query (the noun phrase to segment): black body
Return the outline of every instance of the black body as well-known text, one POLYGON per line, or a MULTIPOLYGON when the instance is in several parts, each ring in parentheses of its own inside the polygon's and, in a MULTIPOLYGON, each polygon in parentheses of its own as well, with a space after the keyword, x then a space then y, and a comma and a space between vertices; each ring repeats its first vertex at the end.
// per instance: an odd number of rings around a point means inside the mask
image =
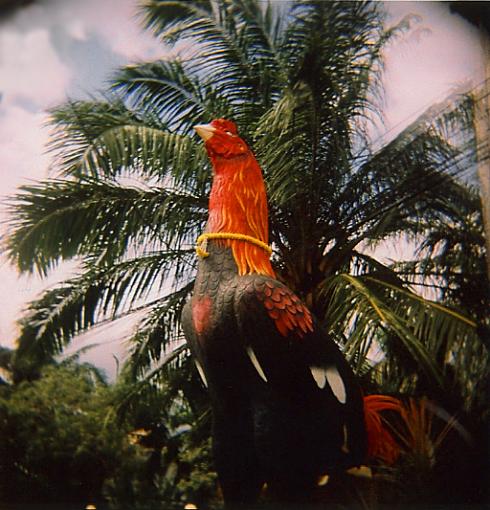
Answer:
POLYGON ((209 390, 213 413, 213 446, 216 467, 226 504, 233 507, 255 503, 264 483, 280 499, 294 501, 314 490, 320 476, 359 465, 365 457, 366 436, 361 392, 350 368, 335 344, 313 319, 312 330, 304 334, 293 330, 286 336, 280 333, 273 319, 274 313, 269 310, 274 305, 284 312, 284 304, 279 297, 274 301, 268 295, 275 289, 296 299, 292 292, 279 282, 267 276, 257 275, 239 276, 231 251, 211 241, 208 249, 210 256, 201 260, 193 296, 183 312, 184 332, 194 357, 203 369, 209 390), (311 366, 318 367, 321 382, 322 367, 334 367, 342 381, 343 393, 326 381, 323 387, 314 379, 311 366))

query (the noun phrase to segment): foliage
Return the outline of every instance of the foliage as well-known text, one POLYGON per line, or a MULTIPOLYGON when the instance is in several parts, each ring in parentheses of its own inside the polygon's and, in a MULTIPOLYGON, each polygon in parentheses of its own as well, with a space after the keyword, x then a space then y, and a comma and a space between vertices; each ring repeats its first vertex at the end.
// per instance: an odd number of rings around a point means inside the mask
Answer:
POLYGON ((2 387, 0 397, 0 432, 2 439, 0 461, 2 501, 42 502, 47 501, 72 502, 90 502, 100 497, 104 481, 129 452, 129 447, 125 441, 125 431, 119 429, 107 413, 110 400, 110 390, 97 371, 92 367, 69 363, 45 368, 38 380, 32 383, 25 382, 15 386, 2 387))
POLYGON ((187 368, 188 358, 184 358, 178 362, 179 370, 171 370, 160 384, 134 383, 130 372, 123 372, 116 385, 113 404, 120 422, 127 424, 132 431, 131 438, 145 453, 146 460, 137 470, 131 465, 120 466, 123 472, 106 484, 105 495, 115 508, 148 509, 157 507, 164 501, 168 508, 181 508, 188 502, 198 503, 199 508, 210 508, 218 504, 216 480, 216 475, 212 467, 210 448, 210 421, 205 392, 196 383, 194 373, 187 368))
POLYGON ((3 439, 0 450, 0 502, 38 503, 49 502, 86 504, 96 501, 107 501, 115 508, 154 508, 163 500, 181 509, 183 501, 212 501, 216 496, 216 477, 210 465, 209 420, 196 418, 195 413, 182 397, 176 399, 177 382, 172 387, 153 392, 146 391, 131 401, 131 410, 123 405, 135 387, 122 379, 113 387, 108 386, 96 369, 87 365, 80 365, 73 360, 44 368, 36 381, 27 381, 14 385, 0 386, 0 433, 3 439), (168 405, 159 406, 157 401, 166 398, 168 405))
POLYGON ((427 399, 423 398, 418 400, 408 399, 403 406, 398 420, 391 416, 386 420, 400 445, 402 453, 396 465, 391 467, 381 466, 375 477, 375 483, 379 484, 376 491, 379 502, 391 508, 404 508, 410 506, 452 505, 456 502, 463 502, 468 506, 485 500, 485 496, 482 492, 484 475, 473 443, 475 439, 462 424, 457 416, 448 414, 445 410, 427 399))
POLYGON ((13 350, 5 347, 0 347, 0 385, 8 384, 12 376, 11 371, 12 373, 12 364, 13 350))

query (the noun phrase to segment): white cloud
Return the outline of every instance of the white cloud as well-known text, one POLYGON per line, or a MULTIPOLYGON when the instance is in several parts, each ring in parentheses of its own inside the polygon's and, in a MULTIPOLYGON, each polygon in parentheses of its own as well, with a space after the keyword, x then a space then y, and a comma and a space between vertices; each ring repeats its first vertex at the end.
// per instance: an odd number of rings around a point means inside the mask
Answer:
POLYGON ((65 90, 71 78, 69 69, 62 64, 50 42, 49 34, 46 29, 37 28, 25 33, 13 30, 1 30, 0 35, 0 90, 6 103, 25 101, 37 106, 44 106, 51 105, 62 100, 65 95, 65 90))
POLYGON ((82 2, 62 0, 51 0, 50 5, 54 13, 51 17, 51 25, 68 26, 71 33, 78 37, 85 36, 89 30, 95 32, 107 41, 112 50, 124 57, 129 61, 151 59, 162 57, 166 51, 162 44, 157 41, 148 30, 143 30, 139 10, 139 2, 132 0, 86 0, 82 2), (74 20, 77 20, 77 25, 74 25, 74 20))
POLYGON ((41 283, 37 278, 31 277, 20 277, 13 271, 9 268, 5 259, 0 259, 0 278, 2 282, 2 291, 0 294, 0 344, 8 346, 12 348, 18 332, 16 320, 20 318, 27 303, 35 298, 42 289, 45 288, 45 284, 41 283))
MULTIPOLYGON (((51 0, 41 4, 34 4, 17 11, 8 23, 3 22, 0 33, 0 91, 3 95, 3 102, 19 101, 32 107, 45 108, 63 101, 72 81, 76 82, 75 91, 82 91, 82 85, 78 83, 76 74, 82 49, 73 42, 86 43, 85 56, 94 67, 93 74, 97 79, 104 74, 105 78, 113 71, 107 52, 111 50, 113 67, 124 61, 150 60, 162 57, 168 52, 148 31, 143 30, 138 12, 138 3, 134 0, 87 0, 80 2, 73 0, 51 0), (56 34, 62 35, 63 47, 56 47, 56 34), (98 58, 107 69, 98 69, 98 58)), ((102 87, 102 77, 96 87, 102 87)), ((84 92, 94 93, 96 88, 84 92)))
POLYGON ((29 302, 39 298, 44 291, 69 278, 75 276, 77 269, 77 262, 63 263, 62 270, 54 273, 45 279, 41 279, 37 274, 20 276, 9 267, 6 257, 2 256, 0 259, 0 280, 2 283, 2 291, 0 294, 0 345, 5 345, 13 348, 19 332, 17 322, 22 316, 29 302))
POLYGON ((26 182, 27 179, 42 178, 46 175, 46 171, 49 158, 45 151, 45 145, 47 141, 48 131, 43 125, 46 120, 46 115, 40 112, 31 113, 20 107, 13 105, 7 108, 0 117, 0 164, 2 180, 0 184, 2 195, 8 195, 14 192, 17 187, 22 181, 26 182))
POLYGON ((478 31, 459 16, 451 14, 446 3, 432 2, 386 2, 386 6, 394 22, 399 21, 404 16, 411 13, 420 15, 421 23, 401 39, 395 40, 385 52, 386 60, 385 84, 386 100, 386 127, 391 128, 398 125, 399 131, 408 120, 412 120, 432 103, 440 101, 459 85, 469 80, 475 85, 482 80, 482 64, 478 31))
MULTIPOLYGON (((91 9, 87 4, 87 11, 93 16, 92 20, 101 34, 106 36, 113 50, 127 58, 130 61, 152 60, 164 57, 167 53, 165 46, 156 39, 150 31, 142 29, 142 19, 139 13, 138 3, 133 0, 125 0, 119 2, 107 1, 107 19, 112 21, 104 25, 95 23, 95 17, 96 9, 91 9)), ((92 5, 101 5, 97 0, 91 0, 92 5)))
POLYGON ((87 36, 85 24, 81 19, 73 19, 66 22, 65 27, 68 34, 75 39, 80 40, 86 40, 87 36))

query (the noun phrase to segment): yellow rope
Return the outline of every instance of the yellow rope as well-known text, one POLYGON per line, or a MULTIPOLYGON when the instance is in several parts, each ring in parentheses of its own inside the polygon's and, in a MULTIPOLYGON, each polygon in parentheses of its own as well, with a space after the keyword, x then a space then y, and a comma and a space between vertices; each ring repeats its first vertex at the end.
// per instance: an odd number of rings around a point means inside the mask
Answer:
POLYGON ((206 244, 208 239, 223 239, 240 240, 248 242, 257 246, 264 249, 270 256, 272 252, 272 248, 267 244, 251 236, 235 233, 231 233, 222 232, 218 233, 205 233, 199 236, 196 243, 196 251, 197 255, 203 258, 209 256, 209 253, 205 251, 206 244), (205 247, 201 248, 201 243, 205 243, 205 247))

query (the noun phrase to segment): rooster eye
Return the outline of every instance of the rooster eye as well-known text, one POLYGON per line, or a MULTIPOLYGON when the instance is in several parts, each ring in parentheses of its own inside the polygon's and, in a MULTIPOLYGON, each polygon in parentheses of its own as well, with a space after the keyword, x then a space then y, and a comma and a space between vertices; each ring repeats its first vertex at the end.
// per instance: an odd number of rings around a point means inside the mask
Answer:
POLYGON ((223 131, 225 132, 225 134, 232 136, 237 136, 235 135, 231 132, 227 130, 223 131))

